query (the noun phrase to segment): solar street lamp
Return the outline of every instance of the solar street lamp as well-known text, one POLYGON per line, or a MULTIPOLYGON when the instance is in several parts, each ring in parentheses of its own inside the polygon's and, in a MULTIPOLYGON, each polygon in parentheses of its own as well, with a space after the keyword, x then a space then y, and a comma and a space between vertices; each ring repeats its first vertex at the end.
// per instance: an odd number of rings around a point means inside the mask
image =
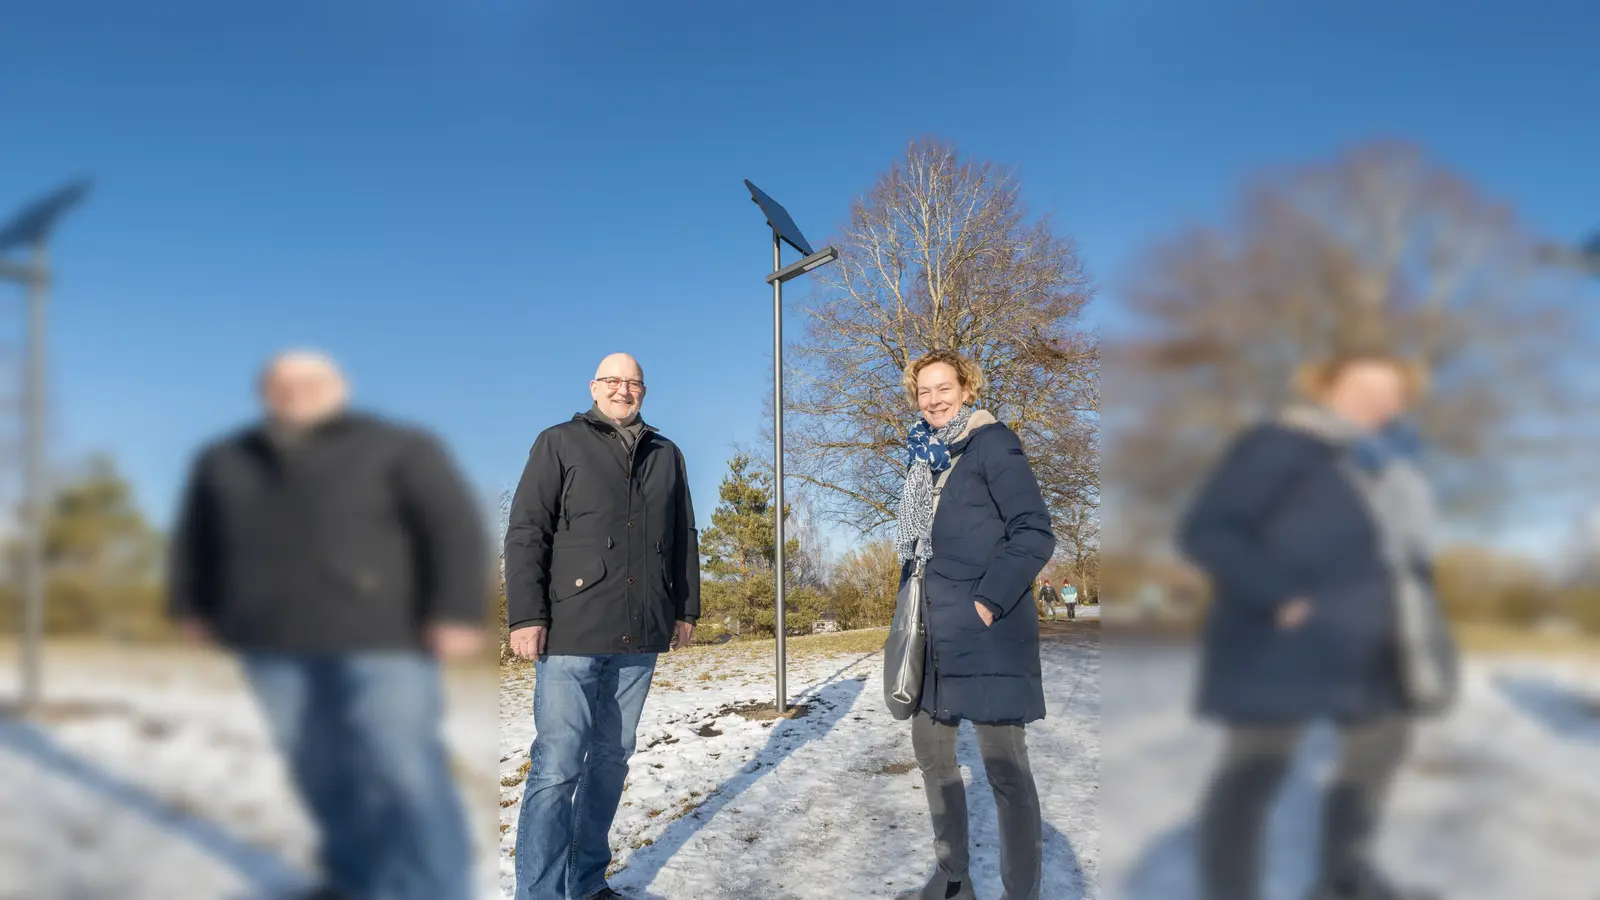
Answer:
POLYGON ((1575 247, 1560 245, 1547 245, 1540 248, 1539 253, 1540 260, 1549 265, 1572 269, 1595 277, 1600 278, 1600 233, 1599 231, 1582 244, 1575 247))
POLYGON ((814 250, 783 207, 749 181, 744 180, 753 200, 761 209, 772 231, 773 272, 764 279, 773 286, 774 334, 774 421, 775 505, 774 509, 776 544, 775 564, 776 610, 776 712, 781 715, 787 711, 786 667, 785 589, 784 551, 785 547, 783 441, 783 389, 782 291, 784 283, 838 259, 838 251, 831 246, 819 251, 814 250), (785 267, 782 262, 782 246, 785 242, 805 257, 785 267))
POLYGON ((0 257, 17 247, 28 250, 26 262, 0 260, 0 279, 22 284, 27 293, 27 343, 25 373, 25 433, 23 519, 23 621, 21 707, 26 711, 37 707, 41 695, 44 603, 45 458, 44 437, 45 399, 45 311, 51 272, 48 260, 48 242, 59 219, 86 196, 90 184, 80 179, 24 207, 0 229, 0 257))

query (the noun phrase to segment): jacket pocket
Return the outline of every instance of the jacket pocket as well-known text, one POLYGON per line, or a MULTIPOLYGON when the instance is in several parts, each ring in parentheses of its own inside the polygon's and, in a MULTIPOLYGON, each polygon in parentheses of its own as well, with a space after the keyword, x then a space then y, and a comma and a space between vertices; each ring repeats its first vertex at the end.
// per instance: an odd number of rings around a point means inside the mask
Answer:
POLYGON ((656 556, 656 564, 659 575, 659 582, 667 594, 670 598, 675 585, 674 573, 671 566, 672 559, 669 549, 663 541, 658 540, 653 543, 656 556))
POLYGON ((549 595, 552 602, 561 602, 586 592, 606 576, 606 568, 603 558, 596 554, 569 555, 559 554, 552 558, 549 595))
POLYGON ((395 588, 393 574, 380 565, 324 561, 318 567, 327 585, 342 594, 367 599, 375 599, 392 594, 395 588))
POLYGON ((928 567, 930 571, 952 582, 980 581, 986 573, 987 569, 986 565, 973 563, 946 555, 935 554, 928 567))
POLYGON ((986 628, 977 614, 973 599, 978 585, 986 570, 984 566, 937 554, 928 565, 926 586, 929 608, 930 629, 937 631, 946 639, 954 634, 981 632, 986 628))
MULTIPOLYGON (((966 604, 964 612, 970 617, 972 623, 972 627, 979 631, 988 631, 995 626, 985 623, 978 611, 977 606, 978 602, 974 596, 971 602, 966 604)), ((996 618, 993 624, 998 624, 1000 619, 996 618)))

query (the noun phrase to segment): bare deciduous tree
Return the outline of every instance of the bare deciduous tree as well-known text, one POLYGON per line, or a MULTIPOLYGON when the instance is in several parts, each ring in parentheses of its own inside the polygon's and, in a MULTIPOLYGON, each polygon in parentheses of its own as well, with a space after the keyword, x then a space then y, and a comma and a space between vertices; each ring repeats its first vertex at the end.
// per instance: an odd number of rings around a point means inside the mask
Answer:
POLYGON ((818 500, 819 512, 866 535, 894 521, 904 473, 903 442, 915 414, 901 385, 904 367, 926 351, 942 347, 965 353, 982 365, 989 383, 981 402, 1020 434, 1058 523, 1097 501, 1098 348, 1096 338, 1081 328, 1080 317, 1093 292, 1073 242, 1056 234, 1048 217, 1030 220, 1014 173, 993 164, 962 159, 950 145, 931 140, 915 143, 855 206, 839 240, 840 262, 818 272, 820 289, 807 308, 810 319, 786 397, 791 472, 818 500))
POLYGON ((1098 510, 1084 505, 1055 526, 1058 559, 1062 560, 1068 577, 1082 590, 1086 598, 1090 594, 1091 583, 1098 574, 1099 532, 1098 510))
POLYGON ((1125 300, 1133 322, 1113 340, 1112 401, 1106 419, 1112 439, 1109 500, 1116 508, 1116 540, 1142 540, 1168 527, 1175 508, 1231 434, 1288 402, 1292 371, 1300 362, 1344 348, 1381 346, 1421 362, 1431 373, 1432 389, 1417 418, 1441 458, 1440 489, 1457 511, 1489 511, 1516 477, 1516 462, 1563 444, 1553 438, 1578 426, 1582 378, 1573 378, 1572 365, 1581 359, 1561 304, 1542 298, 1546 283, 1535 266, 1535 240, 1506 205, 1486 197, 1470 182, 1407 143, 1379 142, 1354 148, 1332 160, 1265 174, 1247 186, 1233 215, 1222 224, 1187 227, 1140 258, 1125 300))

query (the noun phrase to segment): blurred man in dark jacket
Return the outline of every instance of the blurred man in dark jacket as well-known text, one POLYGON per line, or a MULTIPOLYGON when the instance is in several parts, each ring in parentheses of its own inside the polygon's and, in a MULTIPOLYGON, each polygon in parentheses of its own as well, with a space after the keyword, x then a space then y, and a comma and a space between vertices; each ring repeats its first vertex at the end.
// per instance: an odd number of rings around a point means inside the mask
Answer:
POLYGON ((470 655, 479 648, 489 603, 487 542, 478 508, 443 446, 426 433, 347 410, 347 382, 330 359, 297 351, 273 359, 259 383, 266 419, 205 447, 193 465, 172 544, 170 610, 192 641, 216 641, 238 653, 297 788, 319 829, 326 886, 312 896, 358 900, 467 900, 471 888, 470 839, 441 732, 443 702, 438 660, 470 655))
POLYGON ((658 654, 689 645, 699 613, 699 542, 684 460, 679 448, 639 418, 646 391, 642 369, 630 355, 616 354, 603 360, 590 383, 592 408, 538 435, 512 501, 505 546, 508 627, 514 653, 536 661, 535 734, 516 839, 516 900, 592 900, 617 897, 604 878, 612 858, 608 835, 621 797, 658 654))

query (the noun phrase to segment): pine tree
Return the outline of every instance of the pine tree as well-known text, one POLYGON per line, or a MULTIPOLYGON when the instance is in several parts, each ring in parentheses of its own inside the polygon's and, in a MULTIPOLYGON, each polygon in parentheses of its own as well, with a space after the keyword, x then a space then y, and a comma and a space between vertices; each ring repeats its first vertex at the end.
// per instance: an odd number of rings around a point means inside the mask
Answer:
MULTIPOLYGON (((719 503, 712 516, 712 525, 699 536, 702 559, 702 624, 724 627, 737 635, 775 635, 776 593, 773 574, 776 554, 772 476, 756 467, 750 456, 739 452, 729 462, 729 471, 720 488, 719 503)), ((800 538, 786 536, 785 549, 787 631, 794 633, 809 631, 825 606, 825 598, 816 588, 796 582, 796 562, 802 559, 800 538)), ((786 524, 792 520, 792 509, 785 508, 786 524)))
MULTIPOLYGON (((132 488, 109 457, 95 456, 77 476, 60 485, 49 500, 44 545, 46 576, 45 628, 51 633, 93 633, 122 638, 154 637, 169 632, 158 579, 162 542, 137 507, 132 488)), ((5 554, 13 589, 6 592, 15 600, 15 576, 20 572, 22 547, 19 539, 11 541, 5 554)), ((16 617, 18 609, 14 602, 0 605, 6 612, 1 618, 16 617)))

